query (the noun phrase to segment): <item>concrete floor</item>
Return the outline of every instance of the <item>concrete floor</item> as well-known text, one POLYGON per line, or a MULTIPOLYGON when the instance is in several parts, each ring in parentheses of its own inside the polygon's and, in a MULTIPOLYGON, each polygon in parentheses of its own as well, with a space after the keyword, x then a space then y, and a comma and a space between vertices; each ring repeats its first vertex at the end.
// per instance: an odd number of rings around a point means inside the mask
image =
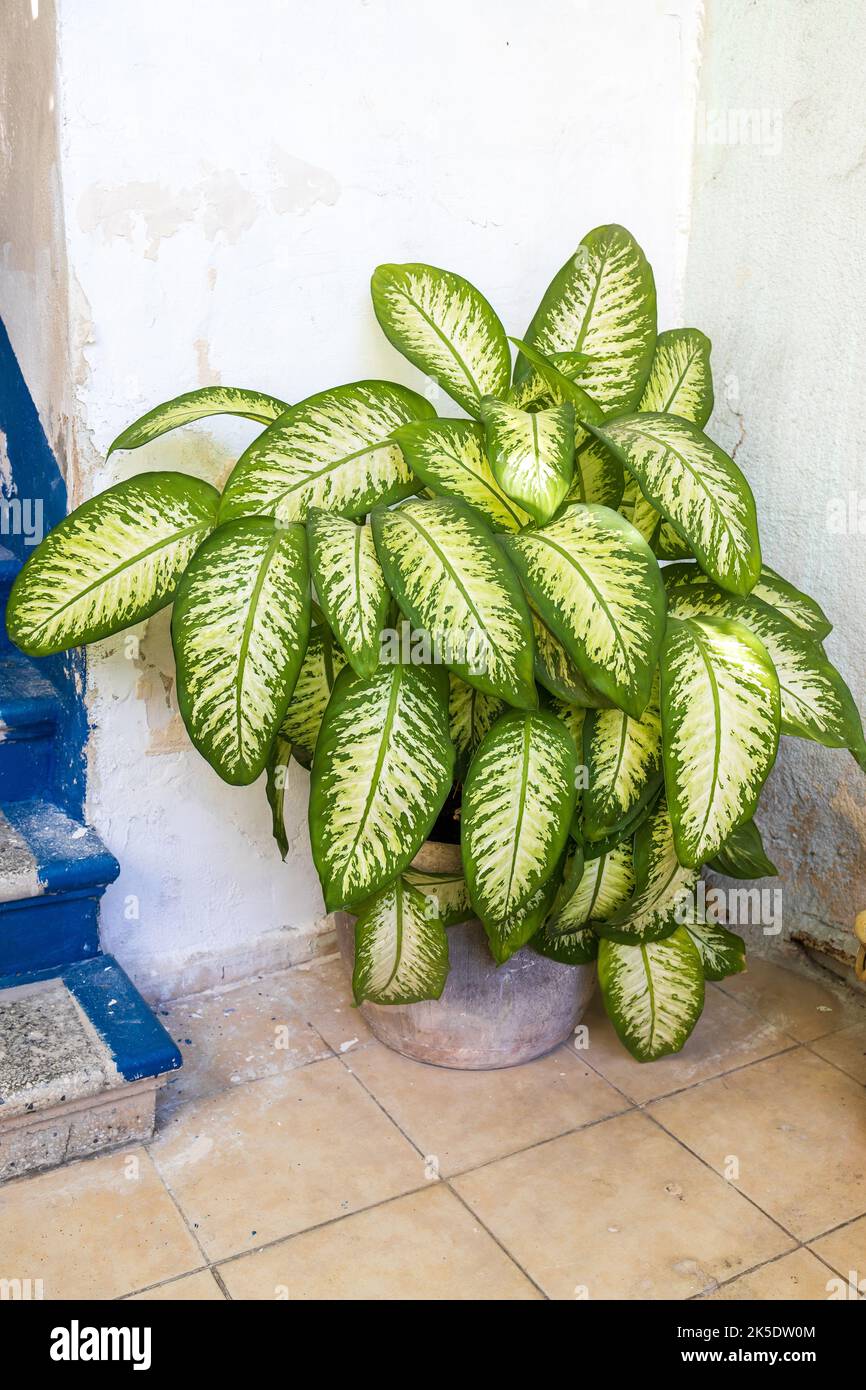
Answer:
POLYGON ((590 1010, 587 1048, 568 1045, 529 1066, 495 1073, 459 1073, 428 1068, 401 1058, 374 1042, 350 999, 343 963, 332 957, 164 1006, 163 1019, 184 1052, 185 1064, 161 1093, 157 1134, 152 1142, 0 1186, 0 1279, 27 1279, 46 1299, 135 1297, 149 1299, 476 1299, 829 1298, 866 1292, 866 1010, 843 991, 756 959, 748 973, 709 987, 705 1015, 682 1055, 642 1067, 625 1055, 596 1003, 590 1010))

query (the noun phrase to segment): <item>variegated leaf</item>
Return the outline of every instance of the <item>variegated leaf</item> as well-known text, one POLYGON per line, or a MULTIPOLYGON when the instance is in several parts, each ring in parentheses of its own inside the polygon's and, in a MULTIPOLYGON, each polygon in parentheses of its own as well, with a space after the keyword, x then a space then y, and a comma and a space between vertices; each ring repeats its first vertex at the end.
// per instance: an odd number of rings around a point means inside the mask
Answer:
POLYGON ((311 573, 318 597, 330 625, 350 663, 359 675, 369 675, 379 664, 380 636, 390 602, 390 595, 382 573, 369 524, 357 525, 350 520, 311 508, 308 515, 307 530, 311 573))
POLYGON ((576 755, 573 740, 558 719, 550 713, 509 711, 496 722, 475 753, 464 788, 461 819, 463 864, 470 896, 478 916, 484 922, 495 958, 501 962, 523 941, 515 942, 509 927, 541 886, 547 883, 564 849, 575 800, 576 755))
POLYGON ((305 536, 301 526, 277 528, 267 519, 248 518, 220 528, 200 547, 179 585, 172 618, 172 637, 177 668, 177 695, 181 714, 193 743, 220 776, 229 783, 242 786, 254 781, 263 770, 271 745, 283 719, 303 661, 310 626, 310 598, 305 536))
POLYGON ((754 498, 746 480, 735 463, 695 425, 676 416, 657 413, 637 413, 591 427, 593 433, 616 454, 635 477, 645 498, 672 523, 675 530, 691 547, 705 571, 725 589, 746 595, 760 575, 761 557, 754 498))
POLYGON ((468 921, 474 916, 463 873, 436 873, 410 868, 403 875, 404 880, 424 895, 427 900, 428 912, 439 920, 443 926, 447 927, 468 921))
MULTIPOLYGON (((670 413, 692 422, 702 429, 712 412, 713 390, 710 362, 711 343, 697 329, 674 329, 662 333, 657 338, 649 376, 637 411, 670 413)), ((691 553, 671 526, 644 496, 635 480, 630 477, 622 499, 622 511, 656 551, 668 557, 691 553)))
POLYGON ((476 748, 505 708, 503 701, 471 686, 452 673, 450 677, 449 710, 450 733, 456 754, 456 766, 459 773, 465 773, 476 748))
POLYGON ((743 624, 761 640, 775 669, 780 688, 782 733, 809 739, 829 747, 848 747, 855 751, 864 745, 860 717, 849 688, 815 641, 779 612, 751 594, 744 600, 726 593, 710 582, 692 584, 678 584, 671 590, 671 611, 676 617, 708 616, 735 620, 743 624))
POLYGON ((822 642, 832 630, 832 625, 817 602, 780 576, 768 566, 764 565, 757 583, 751 592, 751 597, 762 600, 803 631, 816 642, 822 642))
POLYGON ((448 697, 446 672, 440 668, 395 665, 379 667, 370 677, 362 678, 348 668, 338 677, 322 721, 313 761, 309 810, 313 858, 321 880, 327 910, 356 904, 389 884, 406 869, 428 835, 451 785, 455 753, 448 734, 448 697))
POLYGON ((631 842, 640 828, 647 822, 654 813, 663 789, 661 783, 652 794, 626 819, 613 828, 604 838, 590 840, 586 833, 586 827, 582 815, 582 808, 579 800, 571 830, 571 835, 582 847, 587 858, 595 857, 603 853, 607 853, 627 841, 631 842))
POLYGON ((632 718, 619 709, 594 710, 588 718, 585 736, 585 758, 587 769, 587 785, 583 798, 585 832, 590 840, 602 838, 629 818, 656 790, 662 779, 661 720, 658 698, 658 681, 656 677, 648 705, 639 719, 632 718))
POLYGON ((404 613, 439 644, 443 660, 463 679, 480 690, 522 708, 533 708, 538 701, 533 678, 532 634, 527 604, 512 568, 483 521, 466 503, 445 497, 413 500, 398 509, 374 511, 372 522, 377 550, 388 585, 404 613))
MULTIPOLYGON (((591 231, 551 282, 524 337, 526 341, 547 356, 561 352, 582 352, 591 358, 575 380, 606 413, 626 411, 636 405, 649 371, 656 331, 656 296, 652 271, 636 241, 624 228, 612 224, 591 231)), ((522 357, 517 362, 516 379, 521 380, 528 374, 529 364, 522 357)))
POLYGON ((702 1012, 704 1000, 704 976, 700 954, 686 929, 680 927, 663 940, 633 945, 603 939, 599 948, 598 973, 605 1008, 621 1041, 638 1061, 649 1061, 679 1051, 686 1042, 702 1012))
POLYGON ((219 496, 215 489, 201 480, 172 472, 151 472, 117 484, 79 506, 50 532, 22 569, 13 586, 6 613, 7 628, 12 641, 30 655, 45 656, 112 635, 152 615, 171 601, 180 577, 198 547, 215 525, 219 496))
POLYGON ((471 415, 477 415, 481 398, 486 395, 498 396, 508 388, 511 371, 511 357, 504 329, 490 304, 472 284, 454 273, 423 264, 380 265, 373 274, 371 289, 374 309, 382 330, 396 349, 424 373, 434 378, 449 395, 471 415))
POLYGON ((776 876, 778 872, 775 866, 765 854, 759 829, 752 819, 739 826, 729 837, 709 864, 710 869, 726 876, 741 879, 751 879, 776 876))
POLYGON ((363 381, 326 390, 298 403, 257 437, 236 463, 224 491, 220 513, 221 522, 243 515, 272 515, 282 524, 304 520, 313 506, 348 517, 360 516, 378 504, 389 504, 412 493, 418 485, 391 435, 403 424, 435 415, 433 408, 422 396, 400 385, 383 381, 363 381))
POLYGON ((356 1004, 368 1001, 382 1005, 403 1005, 441 997, 449 969, 448 943, 444 927, 438 918, 430 915, 428 899, 404 879, 399 877, 396 882, 379 892, 364 905, 356 920, 353 989, 356 1004))
POLYGON ((301 765, 309 770, 311 766, 321 723, 335 680, 347 663, 343 652, 334 642, 330 631, 326 625, 319 625, 311 631, 300 672, 279 734, 291 745, 291 753, 301 765))
POLYGON ((561 721, 569 731, 575 744, 579 766, 582 762, 583 730, 588 709, 555 697, 550 703, 551 710, 561 721))
POLYGON ((568 873, 564 887, 568 887, 568 893, 561 892, 553 913, 547 923, 548 934, 554 936, 579 930, 591 922, 604 921, 624 906, 633 894, 635 886, 631 841, 627 841, 594 858, 583 861, 582 871, 576 881, 569 883, 568 873))
POLYGON ((532 413, 516 409, 504 402, 486 398, 481 406, 485 427, 486 451, 494 474, 502 489, 541 524, 549 520, 566 495, 572 477, 575 447, 573 407, 568 403, 532 413))
POLYGON ((491 952, 498 963, 502 963, 537 936, 543 925, 556 896, 559 885, 559 873, 555 870, 552 876, 535 890, 525 904, 513 910, 496 928, 495 941, 487 930, 491 952))
POLYGON ((779 681, 764 645, 741 623, 723 619, 669 620, 661 658, 661 697, 665 782, 678 857, 683 864, 697 867, 713 857, 735 828, 751 817, 777 753, 780 722, 779 681))
POLYGON ((719 924, 695 919, 684 925, 700 956, 705 980, 716 981, 746 970, 746 947, 742 938, 719 924))
POLYGON ((612 940, 628 943, 637 943, 660 939, 670 934, 688 916, 693 915, 693 891, 699 875, 696 871, 680 864, 676 853, 672 823, 663 798, 634 836, 635 896, 597 924, 598 933, 612 940))
POLYGON ((499 539, 517 568, 524 586, 546 624, 558 636, 590 685, 635 717, 640 717, 648 701, 665 622, 665 594, 658 564, 641 536, 618 514, 598 505, 572 504, 554 521, 539 530, 499 539))
POLYGON ((184 394, 153 408, 126 428, 110 445, 108 453, 137 448, 175 429, 203 418, 224 414, 240 416, 267 426, 290 408, 288 404, 276 398, 248 389, 220 386, 208 386, 184 394))
POLYGON ((598 957, 599 939, 591 927, 578 928, 571 932, 552 933, 546 922, 529 943, 536 952, 561 964, 576 966, 593 962, 598 957))
POLYGON ((438 419, 430 421, 421 421, 401 427, 394 436, 411 470, 436 494, 460 498, 470 504, 495 531, 513 532, 519 530, 530 521, 530 514, 505 494, 495 478, 485 453, 483 427, 470 421, 438 419))
MULTIPOLYGON (((571 403, 577 421, 588 420, 601 424, 604 418, 604 412, 588 394, 578 386, 573 378, 586 368, 590 360, 587 354, 558 354, 556 359, 549 357, 521 339, 511 338, 525 359, 529 361, 533 370, 531 375, 541 379, 546 389, 547 400, 545 404, 552 407, 571 403), (568 361, 572 375, 566 375, 558 365, 564 358, 568 361)), ((586 437, 586 432, 577 425, 576 432, 579 440, 586 437)))
POLYGON ((530 605, 534 642, 534 665, 536 680, 552 694, 569 703, 587 708, 606 707, 611 703, 607 698, 591 688, 563 644, 550 630, 530 605))
POLYGON ((575 457, 573 477, 567 496, 567 501, 594 503, 616 510, 620 504, 624 492, 625 482, 622 462, 594 438, 590 437, 578 449, 575 457))

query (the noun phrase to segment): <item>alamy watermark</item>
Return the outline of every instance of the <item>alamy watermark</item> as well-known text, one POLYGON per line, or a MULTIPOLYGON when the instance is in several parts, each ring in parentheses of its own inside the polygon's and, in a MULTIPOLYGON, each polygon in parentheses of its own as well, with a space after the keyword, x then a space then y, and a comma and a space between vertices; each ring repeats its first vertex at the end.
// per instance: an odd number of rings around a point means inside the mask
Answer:
POLYGON ((30 547, 39 545, 44 537, 43 502, 41 498, 24 498, 16 496, 9 498, 0 498, 0 536, 22 536, 26 546, 30 547))
POLYGON ((483 629, 471 626, 464 630, 415 628, 405 619, 397 628, 384 628, 380 635, 379 662, 383 665, 441 665, 445 666, 464 665, 473 676, 484 675, 489 669, 490 641, 483 629))
POLYGON ((733 926, 760 926, 764 935, 771 936, 781 934, 783 919, 781 888, 722 888, 706 884, 701 878, 693 889, 683 889, 675 898, 674 917, 679 924, 686 925, 696 921, 706 921, 714 925, 733 926))
POLYGON ((783 134, 783 119, 781 109, 761 108, 713 108, 699 101, 696 113, 696 136, 698 145, 715 146, 750 146, 760 149, 766 156, 777 156, 781 153, 783 134))

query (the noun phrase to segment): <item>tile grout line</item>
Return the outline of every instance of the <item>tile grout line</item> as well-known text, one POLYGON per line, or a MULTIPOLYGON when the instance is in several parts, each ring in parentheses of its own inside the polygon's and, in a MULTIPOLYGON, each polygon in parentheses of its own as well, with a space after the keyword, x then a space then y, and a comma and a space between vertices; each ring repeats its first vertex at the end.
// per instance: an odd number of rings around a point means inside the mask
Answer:
MULTIPOLYGON (((438 1179, 471 1215, 477 1223, 503 1252, 507 1258, 524 1276, 547 1301, 548 1296, 516 1258, 502 1243, 490 1228, 467 1205, 451 1185, 450 1177, 438 1179)), ((348 1074, 353 1077, 389 1121, 415 1150, 421 1159, 426 1161, 427 1156, 373 1093, 360 1076, 344 1063, 344 1067, 348 1074)))

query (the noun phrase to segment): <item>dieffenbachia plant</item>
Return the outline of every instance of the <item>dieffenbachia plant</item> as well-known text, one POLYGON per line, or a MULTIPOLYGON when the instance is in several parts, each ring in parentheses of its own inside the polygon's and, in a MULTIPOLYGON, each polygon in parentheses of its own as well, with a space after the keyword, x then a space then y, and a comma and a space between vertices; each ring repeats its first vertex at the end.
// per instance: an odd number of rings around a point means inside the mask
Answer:
POLYGON ((379 266, 371 281, 375 314, 389 341, 464 412, 441 419, 425 395, 392 382, 366 380, 325 390, 295 405, 249 389, 206 388, 157 407, 125 430, 111 448, 134 449, 181 425, 223 412, 244 417, 263 427, 237 462, 222 493, 183 472, 145 472, 92 498, 52 531, 16 579, 6 619, 14 642, 37 657, 109 636, 172 603, 179 707, 194 744, 224 781, 248 785, 263 773, 284 855, 283 796, 290 758, 310 770, 310 833, 326 906, 356 914, 355 998, 396 1005, 440 996, 448 971, 448 926, 477 915, 498 963, 525 945, 565 965, 597 961, 605 1005, 624 1044, 642 1061, 681 1049, 702 1010, 704 982, 744 969, 744 941, 698 909, 701 866, 744 878, 774 874, 752 817, 783 733, 850 750, 866 766, 866 747, 853 697, 821 646, 831 627, 818 605, 763 563, 752 492, 737 464, 703 432, 713 406, 709 341, 694 328, 657 332, 654 276, 639 246, 622 227, 591 231, 552 281, 523 337, 510 339, 486 298, 461 276, 422 264, 379 266), (412 866, 445 804, 459 808, 463 874, 433 875, 412 866))

